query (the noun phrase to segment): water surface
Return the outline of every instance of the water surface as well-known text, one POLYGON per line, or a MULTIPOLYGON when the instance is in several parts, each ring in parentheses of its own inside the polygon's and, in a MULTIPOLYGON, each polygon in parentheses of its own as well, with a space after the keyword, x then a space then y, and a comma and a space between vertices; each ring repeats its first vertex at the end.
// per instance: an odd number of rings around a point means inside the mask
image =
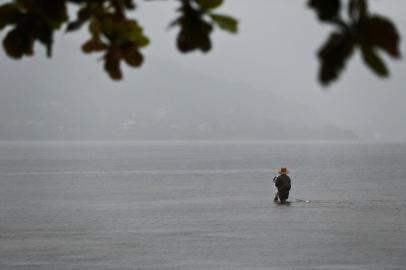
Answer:
POLYGON ((193 269, 369 269, 406 269, 406 238, 406 144, 345 143, 205 142, 198 143, 188 142, 1 142, 0 148, 0 269, 193 269), (280 166, 288 166, 291 172, 293 187, 289 206, 274 204, 272 200, 274 192, 271 180, 280 166))

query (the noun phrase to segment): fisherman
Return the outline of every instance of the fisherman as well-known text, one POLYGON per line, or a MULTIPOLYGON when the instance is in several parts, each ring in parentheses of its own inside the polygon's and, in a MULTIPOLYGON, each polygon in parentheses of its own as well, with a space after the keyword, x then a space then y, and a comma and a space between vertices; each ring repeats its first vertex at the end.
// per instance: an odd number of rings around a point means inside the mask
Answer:
POLYGON ((274 178, 273 181, 278 190, 278 191, 275 195, 274 202, 278 202, 278 198, 281 204, 282 204, 286 203, 289 196, 289 192, 291 188, 291 180, 289 176, 288 175, 289 172, 287 168, 282 167, 279 171, 278 173, 280 174, 279 176, 274 178))

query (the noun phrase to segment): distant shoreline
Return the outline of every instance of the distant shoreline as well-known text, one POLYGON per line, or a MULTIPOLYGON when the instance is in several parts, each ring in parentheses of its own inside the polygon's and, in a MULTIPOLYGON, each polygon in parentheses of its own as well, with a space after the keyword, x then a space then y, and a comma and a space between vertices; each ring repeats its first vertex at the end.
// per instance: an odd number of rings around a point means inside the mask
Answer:
POLYGON ((333 143, 364 144, 393 144, 391 143, 400 144, 406 144, 406 139, 405 141, 395 140, 362 140, 363 139, 355 140, 289 140, 229 140, 225 139, 221 140, 187 140, 189 139, 181 140, 115 140, 38 140, 34 139, 26 140, 14 139, 16 140, 0 140, 0 143, 6 143, 10 142, 17 143, 33 143, 37 142, 42 143, 137 143, 164 144, 168 143, 175 144, 190 144, 194 143, 199 144, 214 144, 218 143, 225 144, 245 144, 268 143, 295 144, 300 143, 307 143, 311 144, 322 143, 333 143))

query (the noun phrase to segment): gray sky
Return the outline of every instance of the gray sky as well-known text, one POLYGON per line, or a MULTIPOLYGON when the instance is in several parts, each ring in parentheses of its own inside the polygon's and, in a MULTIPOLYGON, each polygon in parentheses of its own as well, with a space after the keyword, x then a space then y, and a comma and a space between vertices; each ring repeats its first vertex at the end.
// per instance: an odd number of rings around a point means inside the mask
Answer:
MULTIPOLYGON (((54 57, 49 60, 45 58, 43 48, 36 45, 36 57, 20 61, 12 61, 0 53, 1 104, 2 112, 0 123, 24 121, 25 125, 46 125, 42 118, 49 119, 46 109, 65 110, 80 110, 89 105, 107 118, 109 114, 119 111, 122 103, 132 99, 138 107, 137 98, 144 94, 144 103, 156 104, 157 99, 170 98, 166 95, 152 94, 146 92, 149 87, 159 87, 155 81, 164 80, 161 84, 170 86, 165 92, 173 92, 172 98, 181 100, 186 92, 176 92, 173 88, 183 88, 209 78, 243 85, 241 96, 248 102, 258 89, 269 93, 269 104, 273 107, 273 101, 297 104, 289 107, 297 108, 297 115, 307 108, 327 122, 345 129, 353 130, 363 138, 386 140, 406 140, 406 107, 402 104, 406 100, 405 79, 406 61, 394 61, 385 56, 391 71, 391 79, 382 80, 373 75, 361 62, 358 54, 351 59, 340 80, 325 90, 317 82, 318 63, 315 54, 330 32, 330 28, 317 22, 314 12, 305 7, 306 1, 266 0, 227 0, 220 12, 233 15, 240 19, 240 31, 238 35, 231 35, 217 30, 213 36, 214 49, 208 54, 196 53, 181 55, 175 48, 176 29, 167 31, 167 25, 175 16, 176 1, 154 1, 142 3, 135 14, 153 41, 145 51, 146 62, 142 70, 124 69, 125 80, 113 83, 103 71, 97 55, 83 55, 80 51, 80 46, 87 38, 87 31, 66 35, 58 35, 54 47, 54 57), (31 120, 27 115, 34 114, 36 109, 44 111, 31 120), (163 75, 169 68, 172 75, 168 77, 163 75), (178 79, 169 82, 170 78, 178 79), (65 99, 60 101, 62 95, 65 99)), ((402 36, 406 38, 406 2, 402 0, 386 0, 382 1, 370 1, 372 12, 388 16, 395 22, 402 36)), ((62 131, 66 121, 71 121, 70 117, 88 117, 90 121, 104 121, 92 119, 92 114, 70 114, 58 120, 62 131)), ((131 120, 132 111, 126 111, 122 124, 131 120)), ((157 113, 165 114, 163 106, 156 108, 157 113)), ((219 102, 227 108, 227 96, 219 102)), ((309 124, 317 118, 309 116, 306 120, 309 124)), ((405 55, 406 47, 402 41, 401 50, 405 55)), ((252 99, 252 108, 255 108, 256 99, 252 99)), ((191 88, 190 96, 194 95, 191 88)))

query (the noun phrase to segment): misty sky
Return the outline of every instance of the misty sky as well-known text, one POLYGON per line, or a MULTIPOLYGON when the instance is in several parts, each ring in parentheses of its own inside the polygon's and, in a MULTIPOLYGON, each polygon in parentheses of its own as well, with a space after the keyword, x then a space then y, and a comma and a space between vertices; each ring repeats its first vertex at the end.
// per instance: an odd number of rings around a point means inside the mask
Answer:
MULTIPOLYGON (((196 53, 181 55, 175 48, 176 29, 167 30, 168 23, 175 17, 176 1, 160 1, 142 2, 135 14, 153 41, 145 51, 146 62, 141 70, 124 68, 124 81, 112 82, 105 73, 98 59, 100 55, 83 55, 79 48, 88 37, 86 26, 81 32, 70 34, 58 34, 55 41, 53 59, 46 59, 43 46, 36 46, 36 57, 19 61, 10 60, 0 51, 0 109, 2 113, 0 121, 19 121, 20 118, 33 125, 43 125, 42 119, 27 119, 28 110, 36 110, 29 101, 36 100, 38 107, 54 107, 59 110, 79 110, 86 104, 106 113, 102 116, 108 118, 108 113, 119 110, 121 102, 144 95, 148 85, 165 77, 162 72, 169 69, 175 79, 167 83, 169 93, 175 88, 181 88, 187 85, 201 83, 195 80, 210 78, 245 85, 244 96, 248 101, 258 88, 269 92, 270 105, 275 95, 285 101, 303 105, 327 121, 342 128, 353 130, 364 139, 395 140, 406 140, 406 107, 403 103, 406 99, 406 64, 404 60, 397 61, 384 57, 391 71, 390 79, 382 80, 373 75, 362 63, 358 53, 350 61, 340 80, 326 89, 320 86, 317 80, 318 63, 315 54, 332 29, 317 22, 314 12, 304 6, 307 1, 265 0, 227 0, 220 12, 233 15, 240 20, 240 31, 237 36, 215 30, 213 37, 214 49, 208 54, 196 53), (64 104, 58 101, 59 96, 70 96, 64 104)), ((406 38, 406 1, 400 0, 372 1, 371 6, 372 13, 377 13, 390 17, 395 23, 402 36, 406 38)), ((163 97, 151 95, 144 102, 152 101, 163 97)), ((401 42, 401 54, 406 54, 406 45, 401 42)), ((185 97, 176 96, 178 92, 173 91, 173 99, 185 97)), ((298 114, 303 107, 298 105, 298 114)), ((308 122, 315 121, 310 116, 308 122)), ((190 88, 190 95, 194 94, 190 88)))

